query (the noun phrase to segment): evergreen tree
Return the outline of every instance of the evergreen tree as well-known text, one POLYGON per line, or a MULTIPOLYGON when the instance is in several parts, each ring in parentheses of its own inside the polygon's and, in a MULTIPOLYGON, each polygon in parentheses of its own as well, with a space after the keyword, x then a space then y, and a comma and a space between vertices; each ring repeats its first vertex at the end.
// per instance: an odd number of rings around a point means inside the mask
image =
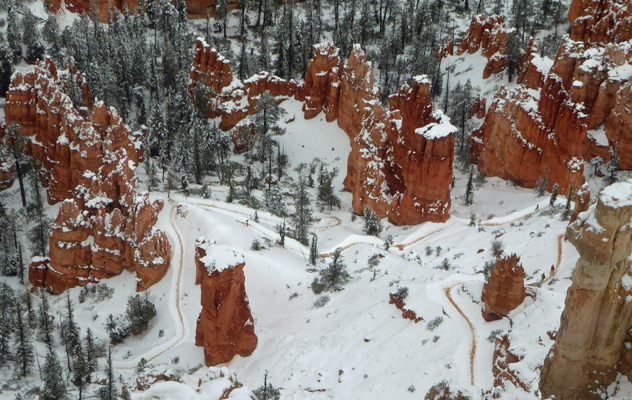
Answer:
POLYGON ((5 97, 10 85, 11 81, 11 77, 13 73, 14 68, 13 55, 12 51, 8 44, 0 32, 0 97, 5 97))
POLYGON ((87 382, 91 382, 91 374, 97 371, 98 366, 97 357, 97 351, 94 337, 91 329, 87 328, 85 339, 85 355, 88 366, 87 382))
POLYGON ((28 231, 28 236, 31 242, 31 250, 32 254, 44 257, 48 255, 48 244, 51 228, 51 220, 45 215, 44 208, 40 187, 40 182, 39 178, 41 169, 38 162, 36 163, 28 175, 28 179, 31 185, 31 194, 32 202, 27 205, 27 218, 33 224, 28 231))
MULTIPOLYGON (((42 371, 44 386, 40 395, 40 399, 45 400, 60 400, 67 399, 67 391, 63 375, 63 370, 56 352, 51 348, 49 348, 44 367, 42 371)), ((81 399, 81 390, 80 395, 79 399, 81 399)))
POLYGON ((34 350, 31 343, 30 332, 22 314, 23 312, 20 301, 15 304, 16 320, 17 320, 16 327, 16 343, 14 359, 16 370, 22 377, 26 377, 30 372, 34 362, 34 350))
POLYGON ((324 286, 324 290, 329 291, 336 291, 341 290, 342 286, 350 280, 350 276, 345 265, 342 260, 341 253, 342 249, 338 248, 332 253, 332 260, 329 264, 328 267, 320 271, 320 283, 324 286))
POLYGON ((318 236, 314 233, 312 233, 312 238, 310 246, 310 261, 312 265, 316 265, 319 256, 318 249, 318 236))
POLYGON ((379 236, 383 229, 381 220, 374 211, 366 207, 363 213, 364 225, 364 232, 368 235, 379 237, 379 236))
POLYGON ((227 27, 230 8, 229 10, 228 0, 217 0, 216 7, 215 11, 216 11, 215 19, 217 22, 220 28, 223 32, 224 39, 227 39, 227 27))
POLYGON ((108 350, 108 357, 106 371, 106 379, 105 386, 99 389, 98 396, 98 400, 114 400, 118 399, 117 389, 114 380, 114 373, 112 365, 111 346, 108 350))
POLYGON ((72 371, 72 382, 77 388, 79 392, 79 400, 82 400, 83 392, 85 387, 89 381, 90 373, 90 364, 87 359, 82 345, 80 344, 75 348, 74 353, 72 371))
POLYGON ((50 352, 53 346, 53 340, 52 333, 53 327, 51 317, 49 312, 49 308, 48 297, 44 289, 41 289, 40 292, 42 300, 39 307, 38 318, 38 323, 40 334, 40 338, 47 346, 50 352))
POLYGON ((24 185, 24 178, 23 165, 26 161, 24 151, 24 143, 25 139, 20 135, 18 131, 21 127, 13 121, 5 130, 5 138, 9 147, 15 163, 15 167, 19 185, 22 203, 23 208, 27 205, 25 188, 24 185))
POLYGON ((7 42, 12 52, 13 62, 17 61, 22 54, 21 41, 21 35, 19 27, 19 22, 17 6, 15 0, 10 0, 9 2, 7 18, 7 31, 6 29, 7 42))
POLYGON ((149 299, 148 293, 146 291, 144 297, 138 295, 132 296, 128 299, 126 313, 126 317, 129 323, 129 331, 135 335, 139 335, 147 330, 151 321, 156 315, 156 309, 154 304, 149 299))
POLYGON ((543 197, 546 192, 548 184, 548 172, 546 169, 542 177, 540 177, 536 183, 536 189, 538 196, 539 197, 543 197))
POLYGON ((464 203, 468 206, 473 204, 473 195, 474 197, 473 190, 473 173, 470 172, 466 188, 465 199, 464 203))
POLYGON ((293 216, 294 234, 294 238, 303 244, 308 245, 309 241, 308 234, 310 225, 312 221, 312 214, 309 197, 307 191, 307 185, 306 180, 302 177, 300 177, 295 197, 295 213, 293 216))
POLYGON ((69 365, 71 365, 71 359, 74 358, 75 349, 80 346, 80 333, 79 328, 74 319, 74 307, 72 301, 71 301, 69 292, 65 292, 67 293, 66 300, 66 310, 67 314, 65 319, 62 324, 63 332, 63 337, 69 361, 69 365))
POLYGON ((282 224, 279 224, 277 228, 279 235, 279 242, 278 242, 281 247, 284 247, 285 243, 286 233, 287 229, 286 228, 286 224, 285 219, 284 219, 282 224))
POLYGON ((554 207, 558 194, 559 190, 559 187, 557 183, 553 186, 551 197, 550 199, 550 203, 549 203, 551 207, 554 207))
POLYGON ((339 209, 341 206, 341 202, 339 198, 334 194, 333 185, 333 180, 337 174, 337 169, 335 169, 330 173, 322 164, 320 170, 318 177, 318 199, 326 204, 332 210, 335 205, 339 209))
POLYGON ((562 215, 562 220, 564 221, 569 220, 572 212, 571 208, 571 204, 573 196, 573 186, 572 182, 567 195, 567 200, 565 206, 564 211, 562 215))
POLYGON ((253 392, 258 400, 280 400, 281 397, 280 390, 268 383, 268 371, 265 371, 264 378, 264 384, 260 387, 253 391, 253 392))
POLYGON ((620 160, 617 155, 617 151, 615 147, 610 149, 611 158, 606 165, 606 172, 605 179, 606 185, 611 185, 617 181, 617 173, 619 169, 619 164, 620 160))
POLYGON ((3 281, 0 285, 0 366, 2 366, 12 359, 12 355, 10 341, 14 326, 14 314, 13 310, 16 302, 15 294, 12 288, 3 281))
POLYGON ((45 49, 41 42, 41 37, 37 26, 38 24, 38 20, 28 7, 27 7, 22 22, 23 30, 22 39, 26 49, 26 54, 25 58, 28 60, 38 60, 43 57, 45 49))

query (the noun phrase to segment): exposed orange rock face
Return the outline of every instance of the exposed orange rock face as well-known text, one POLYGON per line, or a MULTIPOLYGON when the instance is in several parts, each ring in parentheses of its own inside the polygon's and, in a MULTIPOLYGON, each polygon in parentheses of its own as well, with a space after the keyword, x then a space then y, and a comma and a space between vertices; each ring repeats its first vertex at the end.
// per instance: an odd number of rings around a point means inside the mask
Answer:
POLYGON ((486 79, 493 74, 501 73, 507 67, 506 54, 506 42, 509 30, 506 28, 503 17, 496 15, 488 16, 480 14, 473 17, 470 26, 457 50, 456 54, 461 55, 467 52, 472 55, 482 48, 482 55, 489 60, 483 72, 483 79, 486 79))
POLYGON ((510 383, 517 388, 521 388, 525 391, 529 391, 527 385, 521 381, 515 371, 511 368, 511 364, 521 361, 521 358, 510 351, 510 342, 509 338, 506 334, 501 336, 497 336, 494 343, 493 364, 492 371, 494 378, 494 388, 505 388, 507 383, 510 383))
POLYGON ((542 79, 548 67, 531 45, 520 70, 519 81, 523 86, 511 91, 503 90, 498 93, 481 128, 473 134, 472 150, 474 159, 482 173, 507 179, 526 187, 533 187, 539 178, 546 173, 549 177, 548 191, 557 183, 562 193, 566 193, 572 184, 577 189, 583 182, 583 162, 598 156, 607 161, 610 157, 607 147, 614 146, 620 159, 620 169, 632 169, 632 162, 629 124, 632 119, 632 109, 626 106, 632 98, 630 87, 632 52, 630 27, 632 23, 632 4, 619 0, 602 1, 574 0, 569 14, 573 34, 564 41, 546 78, 542 79))
POLYGON ((217 245, 205 238, 199 238, 196 242, 196 284, 201 284, 201 298, 202 310, 198 319, 196 334, 196 345, 204 347, 205 360, 206 366, 212 366, 230 361, 237 355, 247 357, 253 352, 257 345, 258 340, 254 330, 254 322, 251 313, 245 288, 244 261, 243 256, 230 249, 217 245))
POLYGON ((632 276, 630 272, 631 261, 629 255, 632 250, 632 231, 629 227, 632 220, 632 183, 628 181, 614 184, 603 190, 596 203, 567 228, 566 236, 577 249, 580 256, 572 276, 572 284, 568 291, 556 341, 544 363, 540 381, 540 389, 544 399, 554 395, 557 400, 579 399, 601 399, 601 392, 616 379, 619 363, 629 351, 624 345, 632 324, 632 276))
POLYGON ((544 86, 546 75, 551 66, 549 63, 549 59, 545 59, 539 56, 537 47, 532 38, 528 45, 527 52, 522 57, 519 67, 517 82, 518 83, 523 85, 530 89, 538 90, 544 86))
POLYGON ((486 321, 491 321, 499 319, 507 315, 516 308, 523 302, 526 295, 524 283, 525 273, 516 255, 512 254, 511 256, 498 258, 495 263, 490 276, 484 286, 481 299, 485 304, 483 315, 486 321))
MULTIPOLYGON (((360 215, 366 207, 372 208, 381 218, 388 217, 395 225, 416 224, 427 221, 441 222, 448 219, 450 204, 449 187, 451 180, 455 129, 441 113, 432 110, 429 79, 416 77, 412 87, 405 86, 400 92, 389 99, 389 110, 384 109, 380 102, 380 90, 374 83, 372 67, 359 45, 354 47, 347 61, 343 64, 339 56, 339 50, 328 44, 314 46, 314 58, 309 68, 304 86, 300 86, 265 73, 258 74, 242 83, 231 76, 230 63, 200 39, 191 71, 191 93, 195 93, 195 86, 201 82, 213 90, 210 117, 222 117, 220 128, 226 130, 234 127, 247 116, 254 113, 258 96, 265 91, 281 99, 293 97, 305 103, 303 109, 306 118, 313 118, 323 110, 328 121, 336 120, 351 140, 352 151, 349 157, 345 188, 353 193, 353 209, 360 215)), ((249 135, 248 127, 239 126, 232 138, 237 149, 243 147, 244 138, 249 135)))
MULTIPOLYGON (((52 293, 60 293, 69 288, 117 275, 124 269, 136 272, 138 279, 137 290, 143 290, 160 280, 167 270, 170 258, 170 245, 164 233, 153 228, 162 207, 162 202, 150 203, 146 194, 140 194, 135 191, 136 179, 133 172, 142 154, 142 137, 131 132, 113 108, 108 109, 101 103, 95 104, 88 119, 75 109, 70 99, 63 91, 62 77, 68 74, 67 70, 58 72, 50 60, 25 75, 17 73, 7 95, 6 118, 8 123, 15 122, 21 126, 19 133, 28 138, 27 153, 39 160, 47 177, 48 187, 48 200, 51 204, 63 201, 53 227, 50 239, 50 260, 36 262, 30 269, 30 282, 37 287, 45 287, 52 293)), ((84 98, 85 105, 90 102, 84 98)))
POLYGON ((398 309, 402 311, 402 316, 404 319, 408 319, 416 323, 425 320, 421 317, 418 317, 416 313, 412 310, 406 308, 406 305, 403 299, 399 298, 396 294, 391 293, 389 296, 389 304, 394 304, 398 309))
POLYGON ((483 98, 482 100, 480 96, 477 96, 473 103, 471 110, 471 116, 474 116, 480 119, 486 118, 485 117, 487 109, 487 100, 483 98))

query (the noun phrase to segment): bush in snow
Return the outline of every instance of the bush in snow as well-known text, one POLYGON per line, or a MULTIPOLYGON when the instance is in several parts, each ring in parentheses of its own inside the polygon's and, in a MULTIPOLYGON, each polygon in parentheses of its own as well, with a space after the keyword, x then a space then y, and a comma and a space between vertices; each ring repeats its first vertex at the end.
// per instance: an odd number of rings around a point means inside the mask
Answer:
POLYGON ((409 290, 407 287, 401 287, 392 295, 397 299, 403 301, 408 296, 409 290))
POLYGON ((364 232, 368 235, 379 236, 383 229, 381 220, 376 213, 367 207, 363 212, 364 226, 364 232))
POLYGON ((342 286, 350 280, 350 276, 345 265, 344 264, 341 259, 341 249, 337 248, 332 255, 332 260, 327 268, 324 269, 319 272, 321 278, 316 278, 312 283, 311 287, 315 294, 319 294, 323 291, 337 291, 342 289, 342 286))
POLYGON ((318 297, 313 306, 315 308, 320 308, 324 306, 329 302, 330 298, 328 295, 323 295, 319 297, 318 297))
POLYGON ((492 252, 493 256, 497 257, 501 255, 503 252, 503 246, 502 242, 498 240, 494 240, 493 242, 492 240, 492 252))
POLYGON ((427 329, 431 331, 432 331, 438 327, 443 321, 443 317, 439 316, 437 317, 436 317, 429 322, 427 324, 427 329))
POLYGON ((279 400, 281 397, 279 388, 276 388, 272 385, 268 383, 268 371, 266 371, 264 375, 264 384, 255 390, 253 392, 258 400, 279 400))
POLYGON ((471 398, 459 390, 455 394, 452 390, 447 382, 448 381, 443 381, 438 384, 434 385, 427 393, 424 398, 424 400, 471 400, 471 398))
POLYGON ((146 292, 144 298, 137 294, 128 298, 126 316, 129 323, 128 327, 131 334, 138 335, 146 331, 152 318, 156 316, 156 309, 154 304, 150 301, 147 293, 146 292))

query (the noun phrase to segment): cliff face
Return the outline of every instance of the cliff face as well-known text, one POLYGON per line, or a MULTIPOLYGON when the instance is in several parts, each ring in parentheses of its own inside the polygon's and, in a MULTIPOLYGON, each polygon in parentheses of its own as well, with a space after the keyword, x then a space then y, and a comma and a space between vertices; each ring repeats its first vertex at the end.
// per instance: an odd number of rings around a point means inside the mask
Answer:
POLYGON ((533 187, 539 178, 547 173, 549 180, 548 191, 557 183, 561 193, 566 193, 572 184, 577 189, 583 182, 582 160, 598 156, 608 158, 608 146, 614 147, 621 159, 620 168, 632 168, 632 157, 627 150, 630 146, 629 133, 624 127, 632 118, 632 108, 624 106, 630 99, 629 81, 632 76, 632 70, 629 66, 632 56, 630 27, 632 23, 632 4, 618 0, 602 1, 574 0, 569 14, 573 34, 565 39, 547 76, 542 81, 543 63, 531 48, 527 54, 518 81, 524 85, 512 91, 502 90, 496 96, 481 128, 472 135, 472 148, 473 158, 482 173, 514 181, 525 187, 533 187))
POLYGON ((470 26, 457 50, 456 54, 461 55, 465 53, 473 54, 482 49, 482 54, 488 61, 483 72, 483 79, 487 79, 490 76, 504 71, 507 65, 506 54, 506 42, 509 31, 506 27, 502 16, 495 15, 487 16, 483 14, 478 14, 472 20, 470 26))
MULTIPOLYGON (((122 11, 127 7, 130 13, 134 13, 139 6, 139 0, 95 0, 99 18, 103 22, 108 22, 108 18, 110 6, 122 11)), ((214 13, 214 8, 217 2, 216 0, 185 0, 187 5, 187 13, 190 18, 206 18, 207 9, 214 13)), ((74 13, 91 13, 91 0, 65 0, 65 5, 67 10, 74 13)), ((56 13, 60 11, 62 7, 62 0, 44 0, 49 6, 51 12, 56 13)), ((230 6, 235 6, 238 0, 229 0, 230 6)))
POLYGON ((201 298, 202 310, 197 322, 196 339, 196 345, 204 347, 205 360, 206 366, 212 366, 230 361, 237 355, 244 357, 250 356, 256 347, 258 339, 254 331, 254 322, 250 310, 247 295, 245 289, 244 261, 243 256, 231 250, 215 244, 204 238, 199 238, 196 242, 196 284, 201 284, 201 298))
POLYGON ((46 61, 25 75, 16 74, 8 93, 5 111, 7 123, 15 122, 21 126, 19 133, 28 138, 26 152, 40 161, 47 179, 49 203, 63 202, 54 224, 50 240, 50 260, 40 260, 30 268, 30 281, 34 286, 43 287, 54 293, 60 293, 68 288, 120 274, 123 269, 134 271, 139 279, 137 289, 142 291, 163 277, 168 267, 170 258, 170 246, 165 234, 154 228, 162 202, 150 203, 147 195, 136 194, 134 170, 142 154, 142 136, 131 132, 113 108, 108 109, 101 103, 95 104, 89 117, 80 114, 64 91, 61 77, 68 74, 67 70, 58 72, 52 62, 46 61))
POLYGON ((497 259, 493 268, 490 276, 483 287, 482 300, 485 304, 483 312, 483 316, 487 321, 491 321, 499 319, 507 315, 521 304, 524 300, 526 295, 524 283, 525 273, 516 254, 510 256, 497 259))
MULTIPOLYGON (((349 157, 345 188, 353 193, 353 209, 360 215, 366 206, 372 208, 379 216, 399 225, 416 224, 427 221, 441 222, 448 219, 450 205, 449 188, 452 178, 452 167, 455 129, 443 114, 432 110, 429 81, 423 77, 416 77, 412 87, 405 86, 400 92, 389 99, 389 109, 384 109, 380 103, 380 90, 374 83, 372 68, 359 46, 354 47, 347 61, 343 64, 337 48, 327 44, 314 46, 314 57, 302 87, 264 72, 242 82, 232 77, 230 62, 199 40, 191 72, 191 94, 195 94, 195 86, 201 83, 212 89, 210 117, 221 117, 220 128, 226 130, 233 128, 243 119, 254 112, 258 96, 266 91, 280 99, 293 97, 304 102, 303 110, 307 119, 315 117, 323 110, 329 122, 336 120, 350 138, 352 151, 349 157)), ((233 137, 238 150, 243 138, 250 133, 248 129, 240 126, 233 137)))
POLYGON ((567 228, 567 238, 578 250, 580 257, 572 277, 572 285, 568 291, 556 341, 544 363, 540 383, 540 389, 544 398, 554 395, 557 400, 576 399, 601 399, 597 391, 606 387, 615 380, 619 363, 627 351, 625 341, 632 324, 632 276, 629 271, 632 264, 629 256, 632 251, 632 181, 613 184, 601 193, 597 202, 567 228))

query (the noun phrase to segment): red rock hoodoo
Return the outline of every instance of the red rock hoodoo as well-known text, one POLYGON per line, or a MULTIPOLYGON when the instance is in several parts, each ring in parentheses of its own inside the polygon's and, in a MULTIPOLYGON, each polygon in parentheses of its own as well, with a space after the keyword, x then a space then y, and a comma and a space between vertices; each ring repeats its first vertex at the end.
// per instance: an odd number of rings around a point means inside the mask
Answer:
POLYGON ((254 330, 254 322, 251 313, 245 288, 244 257, 233 250, 213 243, 204 237, 196 240, 196 284, 201 284, 201 298, 202 310, 197 322, 196 345, 204 347, 205 360, 206 366, 212 366, 230 361, 237 355, 247 357, 253 352, 257 345, 258 340, 254 330))
POLYGON ((483 287, 482 300, 485 304, 483 315, 486 321, 490 321, 497 320, 507 315, 521 304, 524 300, 526 295, 524 283, 525 277, 525 273, 523 268, 519 262, 519 258, 514 254, 510 255, 512 256, 499 258, 496 261, 489 278, 483 287))
POLYGON ((623 369, 630 355, 630 347, 626 345, 626 337, 632 326, 632 276, 629 271, 632 264, 629 256, 632 251, 632 181, 613 184, 603 190, 597 201, 568 228, 566 234, 570 242, 576 247, 580 257, 572 276, 572 284, 568 291, 556 341, 544 363, 540 381, 540 389, 544 399, 553 396, 558 400, 602 399, 601 394, 616 378, 618 371, 632 377, 629 367, 623 369))
MULTIPOLYGON (((294 98, 304 102, 303 111, 308 120, 323 111, 330 122, 335 120, 350 138, 352 150, 349 157, 345 188, 353 193, 353 209, 360 215, 366 206, 397 225, 416 224, 427 221, 442 222, 448 219, 450 206, 449 186, 452 179, 452 164, 454 156, 454 134, 456 130, 442 113, 432 109, 429 80, 422 76, 414 78, 412 87, 405 86, 389 99, 389 109, 384 109, 380 102, 380 90, 374 83, 372 67, 358 45, 354 47, 346 63, 341 62, 338 49, 328 44, 314 46, 314 58, 308 70, 304 85, 299 86, 292 81, 288 82, 267 73, 258 74, 242 83, 231 75, 230 63, 199 39, 191 71, 191 94, 195 93, 195 86, 201 82, 211 89, 211 110, 208 117, 221 117, 220 129, 230 129, 253 112, 258 96, 265 91, 279 98, 294 98)), ((234 140, 237 146, 242 134, 239 130, 234 140)))
POLYGON ((488 16, 480 14, 473 17, 470 26, 457 50, 456 55, 461 55, 465 53, 473 54, 482 49, 482 54, 488 61, 483 72, 483 79, 489 78, 492 74, 496 74, 504 71, 507 65, 506 54, 506 45, 507 37, 510 31, 506 28, 503 17, 496 15, 488 16))
POLYGON ((632 99, 630 87, 632 51, 630 44, 632 36, 632 4, 622 0, 599 1, 595 0, 573 0, 569 14, 572 32, 570 37, 566 37, 549 72, 546 61, 538 57, 532 45, 524 58, 519 77, 520 87, 513 90, 500 90, 492 103, 481 128, 472 134, 472 153, 481 173, 513 181, 525 187, 535 187, 537 181, 544 175, 548 176, 548 191, 557 183, 561 193, 567 193, 571 186, 578 188, 583 182, 583 161, 598 156, 608 159, 608 146, 614 147, 621 161, 618 167, 632 170, 632 160, 629 124, 632 120, 632 108, 624 106, 632 99))
POLYGON ((63 201, 52 229, 49 260, 38 259, 30 268, 29 279, 34 286, 47 288, 52 293, 60 293, 69 288, 120 274, 125 269, 135 272, 138 279, 137 290, 143 290, 160 280, 166 272, 170 261, 170 245, 164 232, 154 229, 162 202, 149 203, 148 195, 135 192, 136 180, 134 170, 142 155, 142 135, 131 132, 113 108, 108 108, 102 103, 95 104, 89 117, 82 115, 63 91, 63 80, 69 70, 58 71, 50 60, 38 65, 26 75, 16 74, 8 93, 5 111, 7 123, 14 122, 21 126, 19 133, 28 139, 26 152, 40 161, 47 179, 49 204, 63 201))

